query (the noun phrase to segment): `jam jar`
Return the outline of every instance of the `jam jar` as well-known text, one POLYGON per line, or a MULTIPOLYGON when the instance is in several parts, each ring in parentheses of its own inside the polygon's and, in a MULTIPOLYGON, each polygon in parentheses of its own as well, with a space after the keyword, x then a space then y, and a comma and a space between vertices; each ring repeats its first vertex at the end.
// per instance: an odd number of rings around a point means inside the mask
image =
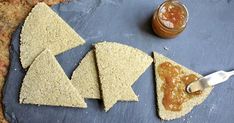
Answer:
POLYGON ((152 20, 152 26, 154 33, 160 37, 165 38, 171 38, 175 37, 182 32, 185 28, 188 21, 189 15, 186 6, 180 2, 176 0, 166 0, 166 1, 162 3, 154 13, 152 20))

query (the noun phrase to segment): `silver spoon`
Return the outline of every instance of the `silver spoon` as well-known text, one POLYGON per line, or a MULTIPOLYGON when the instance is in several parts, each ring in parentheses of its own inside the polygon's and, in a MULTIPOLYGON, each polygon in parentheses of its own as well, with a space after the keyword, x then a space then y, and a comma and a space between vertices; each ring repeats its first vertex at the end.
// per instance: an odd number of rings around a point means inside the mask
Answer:
POLYGON ((218 84, 223 82, 227 80, 232 76, 234 75, 234 70, 233 70, 229 72, 222 71, 218 71, 208 75, 199 79, 200 80, 195 81, 188 85, 186 89, 188 93, 197 92, 195 91, 203 90, 208 87, 210 87, 218 84))

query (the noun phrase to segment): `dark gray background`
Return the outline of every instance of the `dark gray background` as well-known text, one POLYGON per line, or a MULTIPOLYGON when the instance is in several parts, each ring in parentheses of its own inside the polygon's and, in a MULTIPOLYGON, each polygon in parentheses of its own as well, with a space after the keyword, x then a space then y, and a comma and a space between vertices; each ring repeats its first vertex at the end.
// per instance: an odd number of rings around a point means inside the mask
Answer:
MULTIPOLYGON (((204 75, 219 70, 229 70, 234 69, 234 1, 230 0, 188 0, 184 1, 189 11, 190 16, 187 28, 181 35, 176 38, 167 40, 156 37, 153 33, 151 27, 151 18, 156 6, 160 4, 163 0, 71 0, 71 2, 64 3, 54 6, 53 9, 87 41, 85 45, 73 49, 57 56, 59 62, 70 79, 72 72, 77 66, 82 57, 90 50, 92 43, 103 40, 120 42, 140 49, 151 55, 153 51, 157 51, 169 57, 187 67, 204 75), (164 50, 165 46, 170 50, 164 50)), ((5 116, 13 123, 105 123, 153 123, 166 122, 159 119, 156 112, 155 88, 153 70, 153 64, 147 70, 137 81, 133 87, 137 95, 139 95, 139 102, 118 102, 109 112, 105 113, 101 101, 93 100, 86 100, 88 107, 87 109, 71 108, 46 106, 26 105, 21 105, 18 103, 19 91, 25 72, 22 68, 19 61, 19 34, 21 29, 21 25, 13 36, 11 52, 11 64, 9 73, 4 92, 4 96, 5 116)), ((225 83, 217 86, 204 103, 196 108, 186 116, 169 122, 178 123, 182 122, 189 123, 222 123, 220 122, 230 123, 234 123, 234 77, 225 83)))

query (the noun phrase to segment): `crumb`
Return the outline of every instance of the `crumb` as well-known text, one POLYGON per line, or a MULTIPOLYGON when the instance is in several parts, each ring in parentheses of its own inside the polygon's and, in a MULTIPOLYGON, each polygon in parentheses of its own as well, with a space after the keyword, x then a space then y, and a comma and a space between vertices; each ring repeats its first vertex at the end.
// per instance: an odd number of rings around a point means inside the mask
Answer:
POLYGON ((164 46, 164 50, 168 51, 170 49, 168 47, 164 46))
POLYGON ((14 70, 17 71, 16 67, 14 70))

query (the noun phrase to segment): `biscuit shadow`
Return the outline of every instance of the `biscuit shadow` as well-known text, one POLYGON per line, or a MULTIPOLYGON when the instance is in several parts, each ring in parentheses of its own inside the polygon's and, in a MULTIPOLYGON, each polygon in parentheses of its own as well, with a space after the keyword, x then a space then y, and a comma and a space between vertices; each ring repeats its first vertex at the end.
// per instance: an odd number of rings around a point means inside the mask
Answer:
MULTIPOLYGON (((100 77, 99 77, 98 78, 99 87, 100 93, 100 98, 102 99, 98 100, 98 104, 100 105, 99 110, 103 110, 105 107, 104 108, 104 103, 103 98, 104 100, 103 95, 101 88, 100 77)), ((96 63, 95 66, 98 71, 97 73, 98 75, 99 76, 99 69, 98 68, 96 55, 94 46, 93 48, 92 46, 92 50, 94 51, 94 55, 95 59, 94 57, 96 63)))
POLYGON ((155 113, 157 117, 161 120, 161 118, 159 116, 159 109, 157 101, 158 103, 157 93, 157 89, 156 91, 157 87, 157 83, 156 85, 157 80, 155 75, 156 69, 155 71, 156 66, 155 66, 154 62, 156 62, 154 58, 154 56, 152 52, 151 57, 152 57, 154 61, 153 62, 152 68, 153 70, 152 75, 153 73, 153 78, 154 82, 153 80, 154 91, 153 91, 155 95, 154 98, 155 98, 154 103, 155 101, 155 109, 156 109, 155 113))

